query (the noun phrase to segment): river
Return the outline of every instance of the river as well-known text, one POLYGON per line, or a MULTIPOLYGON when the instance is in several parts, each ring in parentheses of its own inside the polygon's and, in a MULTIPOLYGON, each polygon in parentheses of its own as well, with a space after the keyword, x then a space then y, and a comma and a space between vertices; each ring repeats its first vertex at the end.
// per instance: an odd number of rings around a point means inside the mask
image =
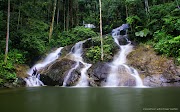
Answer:
POLYGON ((151 112, 152 111, 167 112, 171 111, 172 112, 176 111, 176 112, 180 111, 180 88, 170 87, 172 88, 135 88, 125 87, 105 88, 101 87, 97 88, 77 88, 55 87, 32 87, 27 88, 5 89, 0 89, 0 112, 136 112, 147 111, 151 112))

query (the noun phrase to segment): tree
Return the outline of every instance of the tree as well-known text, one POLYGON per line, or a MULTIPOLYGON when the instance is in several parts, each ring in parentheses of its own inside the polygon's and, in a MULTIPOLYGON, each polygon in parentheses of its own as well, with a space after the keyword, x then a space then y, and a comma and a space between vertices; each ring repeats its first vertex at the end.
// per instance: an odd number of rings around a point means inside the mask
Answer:
POLYGON ((176 0, 177 7, 180 9, 180 7, 178 1, 176 0))
POLYGON ((52 20, 50 28, 49 37, 49 43, 50 41, 50 40, 52 36, 53 28, 54 24, 54 20, 56 8, 56 4, 57 0, 54 0, 54 6, 53 13, 52 20))
POLYGON ((145 0, 145 5, 146 15, 150 15, 149 14, 150 9, 149 11, 149 5, 148 0, 145 0))
POLYGON ((101 7, 101 0, 99 0, 99 4, 100 8, 99 7, 100 13, 100 31, 101 45, 101 60, 103 60, 103 45, 102 32, 102 20, 101 7))
POLYGON ((6 65, 7 62, 8 49, 9 35, 9 29, 10 15, 10 0, 8 0, 8 10, 7 23, 7 28, 6 41, 6 45, 5 56, 5 60, 4 61, 6 65))
POLYGON ((58 6, 57 4, 58 9, 57 14, 57 20, 56 20, 58 25, 59 21, 59 17, 60 9, 60 0, 58 0, 58 6))

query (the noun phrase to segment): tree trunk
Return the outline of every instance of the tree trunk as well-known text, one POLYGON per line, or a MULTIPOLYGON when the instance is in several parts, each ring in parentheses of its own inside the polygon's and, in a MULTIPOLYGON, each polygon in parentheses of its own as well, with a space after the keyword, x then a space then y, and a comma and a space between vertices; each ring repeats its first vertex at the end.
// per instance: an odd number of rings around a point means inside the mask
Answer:
POLYGON ((63 4, 64 17, 64 32, 66 28, 66 0, 64 0, 63 2, 64 6, 63 4))
POLYGON ((74 25, 74 16, 73 11, 74 13, 73 9, 73 5, 74 5, 73 1, 70 0, 70 16, 71 20, 70 24, 71 22, 71 27, 75 26, 74 25))
POLYGON ((76 8, 75 12, 76 20, 76 24, 78 27, 79 23, 79 19, 78 12, 79 14, 79 10, 78 6, 79 8, 78 4, 79 5, 77 0, 76 1, 76 8))
POLYGON ((178 1, 176 0, 177 7, 180 9, 180 7, 178 1))
POLYGON ((99 4, 100 8, 99 7, 100 13, 100 31, 101 45, 101 60, 103 60, 103 55, 104 57, 103 50, 103 45, 102 32, 102 20, 101 7, 101 0, 99 0, 99 4))
POLYGON ((54 20, 56 8, 56 4, 57 0, 54 0, 54 8, 53 13, 52 20, 50 28, 49 37, 49 43, 50 41, 50 40, 52 36, 53 28, 54 24, 54 20))
POLYGON ((67 10, 66 23, 66 31, 68 31, 69 27, 69 0, 67 0, 67 10))
POLYGON ((60 6, 60 0, 58 0, 58 6, 57 4, 58 9, 57 14, 57 26, 59 22, 59 18, 60 6))
POLYGON ((126 13, 126 19, 128 16, 128 10, 127 5, 125 5, 126 13))
POLYGON ((7 24, 7 28, 6 41, 6 47, 5 54, 5 58, 4 61, 6 65, 7 62, 8 51, 8 47, 9 35, 9 29, 10 15, 10 0, 8 0, 8 11, 7 24))
POLYGON ((149 7, 148 0, 145 0, 145 5, 146 15, 149 15, 149 7))
MULTIPOLYGON (((20 9, 19 7, 18 18, 17 31, 19 28, 20 20, 21 14, 20 9)), ((21 4, 20 5, 21 7, 21 4)))

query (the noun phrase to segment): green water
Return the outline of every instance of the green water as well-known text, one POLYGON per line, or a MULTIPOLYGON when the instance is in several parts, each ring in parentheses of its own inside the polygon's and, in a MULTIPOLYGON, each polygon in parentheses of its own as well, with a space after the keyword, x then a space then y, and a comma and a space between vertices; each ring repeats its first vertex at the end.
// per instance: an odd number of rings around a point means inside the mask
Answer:
POLYGON ((124 88, 120 87, 116 88, 74 88, 52 87, 35 87, 33 88, 28 88, 8 89, 4 89, 0 90, 0 112, 142 112, 140 111, 147 112, 180 112, 180 88, 124 88))

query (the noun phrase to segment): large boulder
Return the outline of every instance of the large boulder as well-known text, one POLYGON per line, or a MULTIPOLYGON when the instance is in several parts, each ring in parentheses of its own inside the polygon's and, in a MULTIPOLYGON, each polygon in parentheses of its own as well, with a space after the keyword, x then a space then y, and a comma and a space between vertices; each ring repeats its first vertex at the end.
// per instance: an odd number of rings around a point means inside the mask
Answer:
POLYGON ((132 76, 130 72, 132 71, 130 71, 124 66, 120 65, 119 67, 118 65, 116 72, 117 70, 119 82, 119 86, 136 86, 136 81, 134 77, 132 76))
POLYGON ((151 46, 147 45, 138 45, 140 46, 136 46, 135 50, 128 55, 128 63, 139 71, 140 74, 145 86, 159 87, 162 86, 180 86, 179 73, 175 64, 174 63, 173 59, 169 58, 169 59, 161 55, 157 55, 153 48, 151 46))
POLYGON ((121 65, 112 69, 113 65, 112 67, 109 63, 101 62, 99 62, 95 64, 88 70, 89 77, 90 75, 90 85, 93 86, 105 86, 107 82, 107 79, 109 75, 113 75, 111 73, 111 71, 116 73, 117 75, 118 80, 117 78, 118 81, 119 79, 119 84, 117 85, 122 86, 136 86, 136 81, 134 77, 132 76, 130 72, 125 66, 121 65))
POLYGON ((60 59, 51 64, 44 68, 39 72, 41 75, 41 77, 40 78, 42 82, 46 85, 52 86, 57 85, 62 86, 64 79, 68 73, 70 69, 76 65, 76 62, 66 58, 61 58, 63 59, 60 59))
POLYGON ((104 82, 106 82, 107 77, 109 73, 110 67, 108 63, 103 62, 99 62, 91 66, 91 68, 89 68, 88 73, 91 78, 90 79, 90 85, 93 86, 99 86, 103 85, 104 82))

